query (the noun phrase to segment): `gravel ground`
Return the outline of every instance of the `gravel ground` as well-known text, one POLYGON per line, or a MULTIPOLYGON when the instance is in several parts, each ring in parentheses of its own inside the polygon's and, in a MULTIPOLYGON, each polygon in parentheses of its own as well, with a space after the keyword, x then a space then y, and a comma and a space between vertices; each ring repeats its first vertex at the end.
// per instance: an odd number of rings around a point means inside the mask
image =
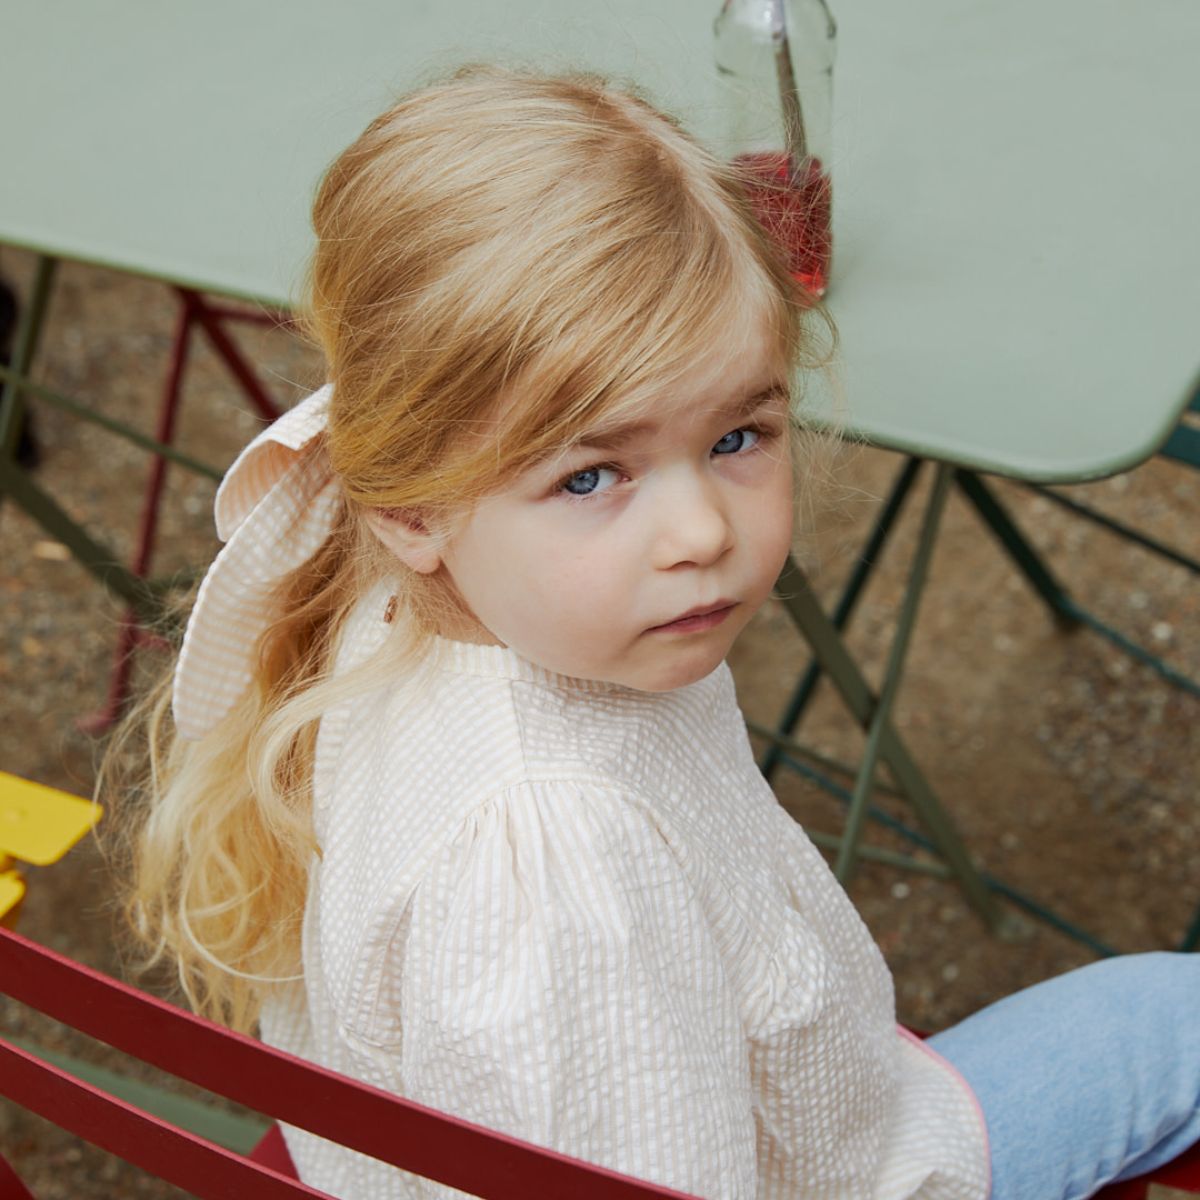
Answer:
MULTIPOLYGON (((1194 803, 1200 703, 1088 630, 1060 631, 971 512, 955 496, 949 505, 896 710, 896 724, 984 868, 1122 953, 1176 946, 1200 903, 1200 815, 1194 803)), ((88 793, 103 740, 79 728, 104 702, 121 608, 13 505, 0 505, 0 677, 4 678, 0 767, 78 793, 88 793)), ((918 1027, 937 1029, 1005 993, 1094 959, 1094 951, 1040 922, 1026 919, 1019 937, 1002 940, 988 933, 952 883, 867 862, 849 889, 895 972, 900 1018, 918 1027)), ((70 264, 61 273, 38 375, 42 381, 151 431, 176 317, 173 296, 159 284, 70 264)), ((1200 679, 1199 592, 1194 579, 1014 485, 998 483, 999 494, 1075 594, 1130 636, 1156 648, 1179 670, 1200 679)), ((38 477, 69 511, 129 555, 136 528, 146 456, 105 433, 42 410, 35 424, 43 458, 38 477)), ((90 964, 121 975, 123 957, 105 858, 88 842, 55 867, 32 872, 22 931, 90 964)), ((177 1195, 0 1101, 0 1143, 41 1197, 155 1197, 177 1195)), ((836 480, 797 548, 823 599, 830 603, 899 464, 892 454, 856 447, 843 454, 836 480)), ((1195 510, 1200 478, 1175 464, 1156 460, 1133 473, 1077 489, 1073 493, 1199 555, 1195 510)), ((772 725, 807 656, 781 607, 760 613, 731 659, 749 718, 772 725)), ((223 468, 256 427, 219 364, 197 344, 178 439, 196 456, 223 468)), ((852 652, 873 680, 882 670, 915 536, 911 512, 886 554, 847 636, 852 652)), ((213 551, 210 483, 172 470, 163 515, 157 568, 169 571, 205 561, 213 551)), ((288 403, 319 380, 313 353, 284 332, 247 328, 239 339, 281 400, 288 403)), ((804 743, 833 758, 856 762, 863 740, 824 683, 799 732, 804 743)), ((781 800, 811 829, 835 831, 841 818, 838 803, 790 772, 776 781, 781 800)), ((3 1025, 105 1063, 111 1057, 0 1001, 3 1025)), ((21 288, 31 276, 29 256, 5 251, 0 271, 21 288)), ((158 652, 143 649, 136 658, 140 679, 162 666, 158 652)), ((899 836, 871 828, 872 843, 902 850, 899 836)), ((907 807, 884 796, 880 806, 912 824, 907 807)))

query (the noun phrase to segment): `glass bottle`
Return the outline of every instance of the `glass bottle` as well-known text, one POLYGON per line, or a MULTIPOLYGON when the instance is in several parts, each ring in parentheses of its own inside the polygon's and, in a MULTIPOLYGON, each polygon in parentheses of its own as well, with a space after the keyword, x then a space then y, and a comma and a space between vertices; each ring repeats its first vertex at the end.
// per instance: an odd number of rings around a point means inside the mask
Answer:
POLYGON ((793 275, 809 294, 819 298, 827 287, 832 247, 831 212, 832 72, 837 28, 824 0, 725 0, 714 24, 716 63, 724 94, 726 134, 722 152, 742 170, 751 202, 767 231, 784 249, 793 275))

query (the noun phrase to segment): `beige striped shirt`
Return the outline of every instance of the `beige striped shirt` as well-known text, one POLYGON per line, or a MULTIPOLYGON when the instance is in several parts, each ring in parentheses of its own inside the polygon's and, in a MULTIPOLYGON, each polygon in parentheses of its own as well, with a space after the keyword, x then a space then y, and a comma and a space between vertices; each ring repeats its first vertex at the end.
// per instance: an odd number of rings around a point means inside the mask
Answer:
MULTIPOLYGON (((749 1198, 984 1200, 988 1190, 986 1135, 968 1088, 948 1065, 896 1028, 890 975, 872 939, 818 852, 777 803, 754 763, 727 667, 673 692, 656 694, 554 676, 502 648, 442 642, 439 670, 416 702, 402 682, 331 709, 321 723, 315 777, 316 823, 323 856, 313 864, 304 935, 304 984, 270 1003, 262 1021, 266 1041, 430 1106, 615 1169, 704 1197, 749 1198)), ((305 1182, 349 1200, 441 1197, 458 1194, 292 1129, 288 1142, 305 1182)), ((338 670, 363 662, 384 644, 386 588, 366 596, 345 627, 338 670)))

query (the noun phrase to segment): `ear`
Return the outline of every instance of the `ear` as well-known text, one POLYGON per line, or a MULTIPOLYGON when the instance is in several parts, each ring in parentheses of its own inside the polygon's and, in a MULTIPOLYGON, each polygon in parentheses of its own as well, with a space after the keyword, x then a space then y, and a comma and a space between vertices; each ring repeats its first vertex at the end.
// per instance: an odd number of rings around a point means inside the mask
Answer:
POLYGON ((429 529, 423 520, 412 509, 372 509, 365 514, 366 521, 385 548, 411 569, 421 574, 433 574, 442 563, 441 551, 443 540, 429 529))

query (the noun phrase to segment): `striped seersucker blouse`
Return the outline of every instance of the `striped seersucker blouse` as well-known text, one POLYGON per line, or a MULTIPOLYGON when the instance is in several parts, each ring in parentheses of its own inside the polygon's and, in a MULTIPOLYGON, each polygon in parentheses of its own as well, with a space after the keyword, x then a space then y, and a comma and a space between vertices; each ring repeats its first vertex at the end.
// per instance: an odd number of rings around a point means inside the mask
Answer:
MULTIPOLYGON (((984 1200, 989 1188, 986 1135, 972 1095, 951 1067, 896 1027, 891 977, 867 930, 811 842, 779 806, 755 766, 727 667, 674 692, 652 694, 551 675, 503 648, 441 642, 437 670, 419 694, 401 682, 360 696, 328 712, 320 727, 314 788, 321 857, 313 863, 304 934, 304 982, 269 1002, 262 1028, 267 1041, 427 1105, 606 1166, 704 1197, 834 1200, 984 1200)), ((305 1181, 348 1200, 446 1196, 449 1191, 298 1131, 287 1131, 291 1151, 305 1181)), ((337 665, 342 671, 378 653, 391 627, 384 622, 387 587, 366 596, 346 625, 337 665)))

